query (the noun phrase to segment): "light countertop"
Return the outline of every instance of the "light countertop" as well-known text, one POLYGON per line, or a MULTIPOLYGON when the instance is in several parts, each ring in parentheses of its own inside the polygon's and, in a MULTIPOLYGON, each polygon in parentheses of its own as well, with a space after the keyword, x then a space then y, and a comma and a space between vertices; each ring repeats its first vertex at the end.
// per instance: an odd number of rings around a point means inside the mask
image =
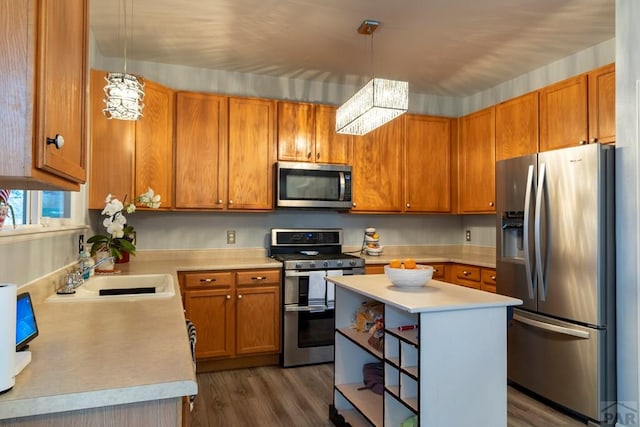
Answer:
POLYGON ((366 264, 388 264, 390 260, 395 259, 413 258, 417 262, 422 264, 448 262, 473 265, 481 267, 495 268, 495 248, 489 247, 479 247, 455 245, 456 246, 385 246, 382 253, 376 256, 372 255, 358 255, 365 259, 366 264))
POLYGON ((416 288, 399 288, 393 285, 384 274, 374 274, 372 275, 348 276, 332 276, 326 278, 337 285, 406 311, 413 313, 444 311, 463 310, 516 305, 522 304, 521 300, 501 295, 447 283, 434 280, 429 281, 427 286, 416 288))

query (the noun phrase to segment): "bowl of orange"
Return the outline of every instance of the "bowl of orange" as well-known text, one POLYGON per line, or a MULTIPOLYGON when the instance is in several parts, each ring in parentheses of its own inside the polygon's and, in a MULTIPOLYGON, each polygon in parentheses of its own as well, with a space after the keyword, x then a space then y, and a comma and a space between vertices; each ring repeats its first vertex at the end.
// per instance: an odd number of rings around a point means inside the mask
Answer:
POLYGON ((408 259, 403 262, 399 262, 398 260, 392 260, 389 264, 384 266, 385 274, 394 286, 401 287, 420 287, 424 286, 432 279, 434 270, 432 266, 416 264, 413 259, 408 259))

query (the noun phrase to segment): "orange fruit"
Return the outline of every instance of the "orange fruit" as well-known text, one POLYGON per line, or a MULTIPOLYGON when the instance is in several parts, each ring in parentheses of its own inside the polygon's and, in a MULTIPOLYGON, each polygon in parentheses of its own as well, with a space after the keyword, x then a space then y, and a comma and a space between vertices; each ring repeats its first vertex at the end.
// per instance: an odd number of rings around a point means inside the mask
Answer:
POLYGON ((404 260, 404 267, 407 269, 415 269, 416 267, 416 263, 414 259, 408 258, 404 260))
POLYGON ((389 266, 392 268, 401 268, 402 266, 402 264, 400 260, 396 259, 392 259, 391 261, 390 259, 389 266))

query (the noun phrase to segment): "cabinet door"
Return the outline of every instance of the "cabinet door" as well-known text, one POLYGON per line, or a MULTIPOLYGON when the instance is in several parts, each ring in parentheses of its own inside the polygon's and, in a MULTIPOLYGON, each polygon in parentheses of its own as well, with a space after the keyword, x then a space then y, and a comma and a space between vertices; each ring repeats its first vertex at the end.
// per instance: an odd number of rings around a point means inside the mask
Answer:
POLYGON ((255 353, 276 353, 280 351, 280 288, 276 285, 270 286, 266 285, 253 287, 238 287, 236 291, 236 355, 243 355, 255 353))
POLYGON ((162 197, 161 209, 170 209, 173 204, 172 188, 173 180, 173 124, 175 96, 174 92, 170 89, 150 81, 146 81, 143 116, 140 120, 136 121, 135 180, 135 196, 144 193, 150 187, 162 197))
POLYGON ((135 140, 135 121, 108 119, 103 115, 104 101, 104 90, 106 72, 98 70, 91 70, 90 106, 91 128, 90 139, 91 143, 90 158, 89 200, 87 205, 91 209, 103 209, 105 205, 105 199, 108 194, 116 195, 121 201, 124 196, 133 194, 133 188, 135 140))
POLYGON ((583 74, 546 87, 540 90, 540 151, 545 151, 572 146, 588 142, 587 83, 587 75, 583 74))
POLYGON ((406 120, 405 171, 406 181, 404 187, 405 212, 450 212, 451 208, 451 164, 450 160, 451 152, 450 128, 451 120, 447 118, 434 117, 415 115, 407 115, 406 120))
POLYGON ((86 0, 70 0, 62 2, 52 1, 38 1, 40 15, 38 25, 37 90, 37 124, 35 144, 37 156, 37 167, 74 182, 81 183, 86 182, 86 145, 85 122, 85 104, 87 89, 86 34, 88 5, 86 0), (56 138, 57 134, 64 139, 64 144, 58 148, 53 144, 48 144, 46 140, 56 138))
POLYGON ((176 99, 176 138, 175 159, 176 163, 175 180, 175 208, 199 208, 220 209, 225 206, 226 174, 227 102, 227 97, 188 92, 178 92, 176 99))
POLYGON ((589 85, 588 87, 589 95, 589 132, 590 142, 611 143, 615 142, 615 64, 611 64, 592 71, 588 74, 589 85))
POLYGON ((235 209, 272 210, 274 201, 273 190, 273 165, 276 158, 275 131, 275 102, 269 100, 246 98, 230 98, 229 103, 228 183, 228 209, 235 209))
POLYGON ((337 164, 351 164, 351 159, 352 141, 353 139, 351 135, 339 134, 335 132, 335 123, 337 107, 326 105, 315 105, 315 162, 337 164))
POLYGON ((461 118, 460 125, 460 178, 459 183, 460 209, 463 213, 486 212, 495 212, 495 108, 491 107, 461 118))
POLYGON ((354 137, 353 144, 353 206, 352 211, 389 212, 402 212, 402 166, 405 117, 401 116, 365 135, 354 137))
POLYGON ((185 305, 186 315, 196 327, 197 333, 196 358, 222 357, 229 357, 234 355, 234 333, 235 329, 234 320, 235 303, 231 288, 226 289, 206 290, 189 291, 185 292, 185 305))
POLYGON ((534 154, 538 152, 539 137, 539 97, 538 92, 533 92, 501 103, 496 106, 496 139, 495 143, 496 157, 496 161, 530 154, 534 154))
POLYGON ((277 132, 278 160, 289 161, 314 162, 316 158, 315 147, 315 109, 313 104, 285 102, 278 102, 277 127, 277 132))
POLYGON ((483 268, 481 274, 481 289, 490 292, 496 293, 496 269, 483 268))

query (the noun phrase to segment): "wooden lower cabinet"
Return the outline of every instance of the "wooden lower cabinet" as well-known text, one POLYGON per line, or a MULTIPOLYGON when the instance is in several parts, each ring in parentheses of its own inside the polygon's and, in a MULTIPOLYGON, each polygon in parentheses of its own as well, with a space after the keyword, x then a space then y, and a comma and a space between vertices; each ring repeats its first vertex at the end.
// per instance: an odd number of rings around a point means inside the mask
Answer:
POLYGON ((186 315, 195 325, 197 332, 196 355, 199 372, 211 370, 263 365, 277 363, 280 349, 280 270, 262 270, 178 272, 179 279, 186 315))
POLYGON ((384 265, 386 264, 368 264, 370 265, 365 265, 365 274, 384 274, 384 265))
POLYGON ((451 268, 452 270, 451 281, 452 283, 464 286, 496 293, 496 270, 492 268, 479 267, 465 264, 453 264, 451 268))

